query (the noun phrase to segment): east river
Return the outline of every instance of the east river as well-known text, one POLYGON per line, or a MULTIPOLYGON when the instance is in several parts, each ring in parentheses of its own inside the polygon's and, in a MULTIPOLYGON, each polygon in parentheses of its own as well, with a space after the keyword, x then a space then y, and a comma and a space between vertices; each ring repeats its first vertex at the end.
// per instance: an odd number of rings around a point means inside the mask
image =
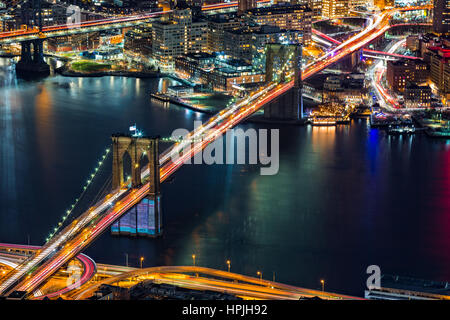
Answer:
MULTIPOLYGON (((350 125, 323 127, 244 124, 240 128, 280 128, 280 172, 273 176, 262 176, 257 165, 185 165, 170 180, 162 185, 164 236, 158 239, 115 237, 106 232, 85 253, 98 262, 124 265, 127 253, 130 266, 139 266, 139 257, 145 257, 144 266, 175 265, 192 265, 192 254, 196 254, 196 265, 227 270, 226 259, 231 260, 231 271, 254 276, 261 270, 264 278, 311 288, 320 288, 320 279, 325 279, 325 290, 360 296, 364 294, 367 266, 375 264, 385 273, 435 280, 450 280, 450 141, 429 139, 424 135, 404 137, 390 137, 383 131, 370 128, 366 120, 355 120, 350 125)), ((31 81, 17 79, 8 59, 0 59, 0 242, 43 245, 45 239, 80 193, 102 154, 109 145, 111 133, 128 131, 129 126, 135 124, 149 135, 169 136, 176 128, 192 129, 194 120, 206 121, 209 116, 171 105, 167 107, 150 99, 150 93, 170 85, 171 79, 100 78, 67 78, 59 76, 31 81)))

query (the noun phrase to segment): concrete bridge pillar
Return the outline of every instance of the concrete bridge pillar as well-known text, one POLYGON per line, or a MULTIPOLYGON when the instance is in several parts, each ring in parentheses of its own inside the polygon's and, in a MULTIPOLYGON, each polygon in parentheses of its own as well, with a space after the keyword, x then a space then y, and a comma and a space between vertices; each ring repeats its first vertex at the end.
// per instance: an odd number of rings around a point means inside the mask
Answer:
POLYGON ((149 190, 147 195, 141 202, 131 209, 110 228, 113 235, 139 235, 151 237, 159 237, 162 233, 162 222, 161 203, 160 180, 159 151, 159 138, 137 137, 119 135, 112 135, 113 147, 113 172, 112 189, 115 190, 124 184, 123 173, 123 158, 126 152, 130 155, 131 161, 131 184, 133 188, 137 188, 142 185, 140 160, 144 154, 148 160, 148 168, 149 174, 144 183, 149 183, 149 190))
POLYGON ((30 41, 26 41, 21 44, 21 49, 22 47, 21 54, 21 61, 25 62, 29 62, 32 60, 31 53, 31 43, 30 41))
POLYGON ((40 40, 34 40, 33 43, 33 47, 34 51, 33 56, 33 60, 35 64, 45 64, 43 53, 43 40, 39 39, 40 40))
POLYGON ((141 173, 140 160, 142 155, 144 151, 140 150, 142 149, 137 148, 137 142, 135 138, 130 145, 131 149, 130 151, 129 149, 131 161, 131 178, 132 182, 131 183, 133 188, 135 188, 141 185, 142 184, 141 177, 141 173))
POLYGON ((50 72, 50 68, 48 64, 44 61, 43 54, 43 39, 37 39, 30 41, 25 41, 21 43, 21 48, 22 48, 20 61, 16 64, 16 70, 19 75, 31 76, 36 74, 41 75, 48 75, 50 72))

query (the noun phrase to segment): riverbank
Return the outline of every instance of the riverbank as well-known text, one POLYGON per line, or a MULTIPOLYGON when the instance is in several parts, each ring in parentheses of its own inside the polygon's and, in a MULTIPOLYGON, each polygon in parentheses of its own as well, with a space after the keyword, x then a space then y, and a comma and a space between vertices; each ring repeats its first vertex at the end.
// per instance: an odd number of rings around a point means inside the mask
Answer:
POLYGON ((108 71, 84 72, 75 71, 70 69, 66 66, 62 66, 62 67, 55 69, 55 72, 63 76, 68 77, 99 77, 112 76, 119 77, 142 78, 154 78, 163 77, 164 75, 159 72, 155 71, 149 72, 124 71, 114 71, 116 70, 108 71))

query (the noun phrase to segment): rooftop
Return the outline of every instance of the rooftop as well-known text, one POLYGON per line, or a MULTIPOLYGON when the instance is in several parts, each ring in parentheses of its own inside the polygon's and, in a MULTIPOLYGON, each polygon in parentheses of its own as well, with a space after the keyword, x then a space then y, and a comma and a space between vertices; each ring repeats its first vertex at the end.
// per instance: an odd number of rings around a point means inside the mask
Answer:
POLYGON ((271 14, 282 14, 295 12, 297 11, 312 12, 312 11, 307 5, 301 4, 292 5, 286 4, 278 4, 273 6, 267 7, 262 7, 249 10, 248 12, 250 15, 259 16, 271 14))

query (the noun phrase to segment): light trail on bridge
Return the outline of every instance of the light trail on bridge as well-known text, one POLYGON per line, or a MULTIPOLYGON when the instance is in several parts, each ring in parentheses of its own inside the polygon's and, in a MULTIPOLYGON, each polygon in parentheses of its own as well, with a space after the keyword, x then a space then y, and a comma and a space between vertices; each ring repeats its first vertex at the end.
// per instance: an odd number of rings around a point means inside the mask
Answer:
MULTIPOLYGON (((38 251, 36 255, 14 270, 7 277, 0 285, 0 294, 10 293, 17 290, 31 292, 35 290, 63 265, 90 244, 116 220, 145 197, 149 189, 149 182, 140 188, 134 190, 123 188, 114 191, 68 226, 38 251)), ((209 143, 262 107, 267 103, 286 92, 293 87, 295 81, 291 80, 289 83, 277 84, 270 83, 246 98, 213 117, 209 124, 199 127, 188 136, 194 138, 206 134, 202 142, 195 143, 190 153, 184 154, 175 161, 168 161, 184 147, 189 142, 183 142, 170 149, 160 161, 161 166, 160 171, 161 183, 165 180, 194 155, 205 148, 209 143)), ((301 79, 304 80, 364 46, 375 39, 389 29, 389 19, 395 12, 403 10, 418 10, 424 7, 411 7, 406 9, 393 9, 385 11, 379 16, 364 30, 348 39, 313 63, 307 65, 301 79)), ((142 172, 143 182, 147 176, 149 172, 147 168, 142 172)))
MULTIPOLYGON (((75 258, 80 262, 83 267, 83 271, 78 279, 71 284, 66 287, 51 293, 45 295, 41 293, 41 294, 35 297, 35 299, 42 299, 46 297, 51 298, 57 297, 61 295, 69 292, 76 288, 80 287, 89 281, 95 274, 97 270, 96 264, 91 258, 84 254, 78 254, 75 258)), ((7 265, 14 269, 27 257, 25 256, 18 256, 16 252, 16 254, 9 254, 10 250, 36 251, 40 249, 40 246, 22 245, 14 244, 0 243, 0 263, 1 264, 7 265), (10 259, 5 259, 1 258, 6 256, 10 259), (6 252, 2 252, 2 250, 6 250, 6 252), (11 260, 12 258, 16 258, 12 261, 11 260)))
POLYGON ((163 267, 153 267, 142 269, 138 269, 112 277, 83 289, 71 295, 76 300, 84 299, 90 296, 103 284, 112 284, 132 278, 141 278, 138 280, 151 280, 157 283, 165 283, 197 290, 210 290, 229 293, 247 298, 260 299, 280 299, 297 300, 303 297, 309 298, 318 297, 322 299, 341 300, 348 300, 363 299, 356 297, 293 286, 225 271, 202 267, 194 266, 165 266, 163 267))
MULTIPOLYGON (((398 54, 391 52, 385 52, 377 50, 373 50, 364 48, 363 53, 388 56, 400 58, 412 59, 416 59, 422 60, 422 58, 420 57, 410 56, 399 54, 398 54)), ((340 45, 342 42, 335 39, 315 29, 312 29, 312 33, 317 36, 329 42, 340 45)), ((400 26, 400 25, 396 24, 398 25, 391 25, 391 29, 393 27, 400 26)), ((369 56, 372 58, 376 58, 378 57, 369 56)), ((410 24, 413 25, 421 25, 419 24, 410 24)))

